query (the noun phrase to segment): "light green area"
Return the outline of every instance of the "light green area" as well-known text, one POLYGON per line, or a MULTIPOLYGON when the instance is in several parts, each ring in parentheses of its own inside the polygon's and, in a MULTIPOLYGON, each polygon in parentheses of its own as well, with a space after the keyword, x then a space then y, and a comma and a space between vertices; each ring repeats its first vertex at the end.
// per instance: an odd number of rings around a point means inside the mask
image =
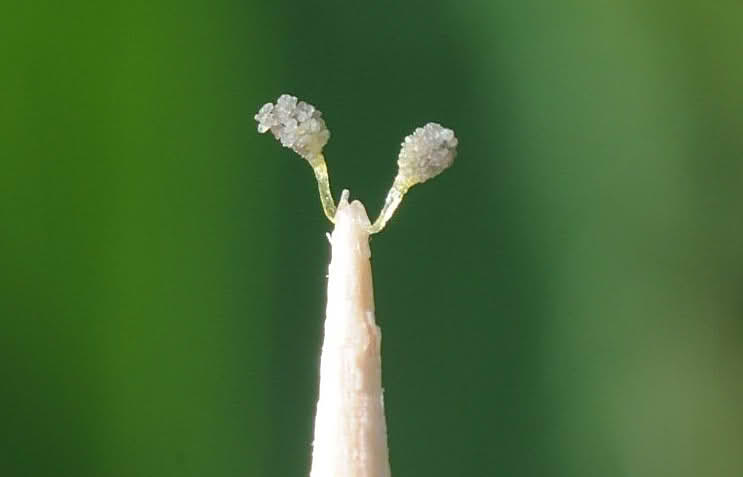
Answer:
POLYGON ((318 203, 315 180, 301 158, 255 131, 254 112, 286 91, 320 108, 333 136, 324 151, 336 198, 345 187, 375 214, 393 180, 401 140, 416 127, 435 120, 457 131, 458 157, 450 171, 411 191, 382 234, 372 237, 377 319, 383 331, 384 380, 392 471, 396 476, 743 476, 743 264, 743 6, 738 2, 534 2, 476 1, 280 2, 19 2, 6 6, 0 25, 0 356, 2 434, 0 476, 302 476, 308 473, 323 317, 329 225, 318 203))

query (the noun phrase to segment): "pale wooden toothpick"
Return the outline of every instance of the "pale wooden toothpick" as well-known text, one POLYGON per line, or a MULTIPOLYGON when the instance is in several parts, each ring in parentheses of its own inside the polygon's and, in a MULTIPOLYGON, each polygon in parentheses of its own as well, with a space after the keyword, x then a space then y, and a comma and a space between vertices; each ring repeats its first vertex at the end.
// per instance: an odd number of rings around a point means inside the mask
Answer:
POLYGON ((335 214, 335 227, 331 236, 332 254, 328 277, 328 291, 324 338, 321 359, 319 397, 315 422, 311 477, 373 477, 388 477, 390 472, 381 379, 381 332, 375 322, 373 290, 368 229, 370 223, 363 205, 358 200, 348 204, 348 191, 344 191, 335 214))

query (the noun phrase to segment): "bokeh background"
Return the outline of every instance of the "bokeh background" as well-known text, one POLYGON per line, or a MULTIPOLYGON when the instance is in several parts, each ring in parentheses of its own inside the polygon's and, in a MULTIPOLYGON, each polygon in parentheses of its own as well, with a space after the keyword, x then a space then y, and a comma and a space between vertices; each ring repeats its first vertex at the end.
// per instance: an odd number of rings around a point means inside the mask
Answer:
POLYGON ((335 196, 346 186, 375 216, 392 181, 400 140, 417 126, 435 120, 455 129, 461 144, 454 168, 412 191, 384 233, 372 239, 378 321, 383 331, 384 378, 392 471, 396 476, 742 476, 743 468, 743 5, 738 1, 396 1, 358 2, 241 1, 9 2, 2 8, 0 93, 0 476, 299 476, 308 474, 325 294, 329 225, 321 212, 311 171, 302 160, 255 130, 254 112, 286 91, 320 107, 333 134, 326 150, 335 196))

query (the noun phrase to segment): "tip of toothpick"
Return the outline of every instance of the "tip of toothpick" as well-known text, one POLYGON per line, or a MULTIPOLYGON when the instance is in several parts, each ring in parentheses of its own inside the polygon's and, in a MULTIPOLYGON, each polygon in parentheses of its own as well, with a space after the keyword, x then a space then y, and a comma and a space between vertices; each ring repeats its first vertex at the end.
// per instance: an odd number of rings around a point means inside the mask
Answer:
POLYGON ((348 199, 350 195, 350 193, 348 189, 344 189, 341 194, 341 197, 339 203, 339 207, 341 203, 347 205, 348 203, 348 199))
POLYGON ((356 223, 365 229, 370 226, 370 222, 364 206, 360 201, 354 200, 349 203, 350 192, 346 188, 342 192, 338 205, 335 218, 336 226, 341 222, 345 222, 344 218, 351 222, 356 223))

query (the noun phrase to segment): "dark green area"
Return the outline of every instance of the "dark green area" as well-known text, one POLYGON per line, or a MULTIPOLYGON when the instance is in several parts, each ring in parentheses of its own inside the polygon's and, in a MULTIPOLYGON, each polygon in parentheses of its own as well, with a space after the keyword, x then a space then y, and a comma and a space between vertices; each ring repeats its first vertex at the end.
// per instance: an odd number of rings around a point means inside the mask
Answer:
POLYGON ((324 235, 330 228, 322 213, 309 167, 270 137, 256 134, 253 113, 285 91, 320 107, 332 133, 326 154, 335 196, 345 187, 375 216, 393 179, 399 142, 416 127, 433 120, 455 129, 461 142, 456 166, 435 180, 413 189, 386 230, 372 241, 378 321, 383 331, 384 378, 392 470, 395 476, 743 476, 743 99, 743 8, 739 2, 459 2, 455 1, 279 2, 13 2, 5 7, 0 26, 0 462, 0 476, 299 476, 308 475, 329 247, 324 235))

